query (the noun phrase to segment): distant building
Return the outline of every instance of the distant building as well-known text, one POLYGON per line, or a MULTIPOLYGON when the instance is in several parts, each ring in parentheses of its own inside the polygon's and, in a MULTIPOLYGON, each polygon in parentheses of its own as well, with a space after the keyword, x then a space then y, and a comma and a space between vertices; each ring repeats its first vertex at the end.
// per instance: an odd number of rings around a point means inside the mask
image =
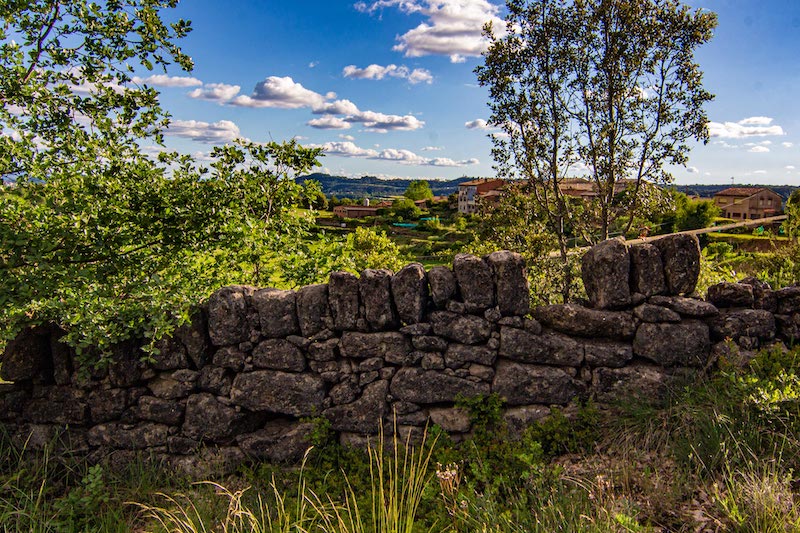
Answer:
POLYGON ((487 196, 489 192, 497 191, 494 196, 500 195, 498 189, 505 185, 505 180, 501 179, 477 179, 471 181, 460 183, 458 191, 458 212, 464 214, 471 214, 477 212, 478 200, 487 196))
POLYGON ((736 220, 758 219, 776 215, 782 212, 782 197, 767 187, 731 187, 723 190, 715 194, 713 199, 716 206, 720 208, 724 217, 736 220))
POLYGON ((381 202, 372 206, 368 205, 342 205, 334 207, 333 212, 334 216, 341 218, 360 218, 368 216, 377 216, 377 210, 392 206, 390 202, 381 202))

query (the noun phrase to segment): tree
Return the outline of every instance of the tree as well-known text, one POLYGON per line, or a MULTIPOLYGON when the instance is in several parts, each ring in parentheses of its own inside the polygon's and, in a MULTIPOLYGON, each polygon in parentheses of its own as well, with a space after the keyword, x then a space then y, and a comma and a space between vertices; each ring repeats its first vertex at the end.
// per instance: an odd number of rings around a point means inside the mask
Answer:
POLYGON ((702 106, 713 96, 702 88, 702 73, 692 57, 695 49, 710 38, 717 18, 707 11, 692 12, 675 0, 507 0, 506 32, 498 33, 489 25, 485 31, 492 44, 484 55, 484 64, 475 70, 480 84, 490 89, 490 124, 502 132, 493 136, 493 154, 500 176, 527 179, 549 231, 556 233, 563 262, 567 263, 565 228, 583 226, 594 241, 607 238, 611 223, 620 216, 629 217, 629 227, 639 206, 639 193, 646 182, 667 183, 672 179, 664 164, 686 164, 690 138, 708 141, 707 118, 702 106), (598 197, 587 204, 581 216, 577 218, 561 185, 567 178, 584 178, 592 181, 598 197), (626 188, 631 190, 626 202, 619 202, 619 193, 626 188))
POLYGON ((392 201, 391 211, 392 215, 403 220, 417 220, 421 215, 421 211, 410 198, 399 198, 392 201))
POLYGON ((174 43, 191 29, 188 22, 163 23, 162 10, 176 6, 178 0, 129 0, 92 3, 82 0, 40 0, 36 2, 4 2, 0 7, 2 43, 0 50, 0 177, 10 186, 0 187, 0 343, 27 325, 53 321, 66 331, 66 340, 81 352, 91 345, 103 351, 119 340, 144 336, 152 340, 169 333, 201 299, 222 284, 272 278, 278 247, 286 240, 303 238, 304 221, 291 209, 299 199, 315 192, 314 187, 303 189, 288 183, 292 176, 315 165, 318 150, 305 150, 293 143, 261 145, 244 143, 215 150, 212 168, 197 165, 191 158, 168 152, 150 159, 140 146, 159 142, 170 117, 159 107, 157 92, 132 80, 135 69, 166 68, 170 63, 189 70, 192 62, 174 43))
POLYGON ((424 180, 415 180, 410 183, 403 195, 408 198, 414 201, 427 200, 435 197, 428 182, 424 180))

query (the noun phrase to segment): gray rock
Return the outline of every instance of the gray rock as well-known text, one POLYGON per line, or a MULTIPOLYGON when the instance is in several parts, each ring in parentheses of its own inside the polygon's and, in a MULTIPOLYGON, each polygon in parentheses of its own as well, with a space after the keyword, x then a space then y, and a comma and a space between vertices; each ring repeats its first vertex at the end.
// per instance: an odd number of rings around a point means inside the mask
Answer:
POLYGON ((476 316, 466 315, 460 315, 445 311, 435 311, 430 314, 430 320, 435 334, 460 343, 467 344, 476 344, 484 342, 490 338, 492 331, 492 325, 484 319, 476 316))
POLYGON ((428 273, 428 277, 431 293, 432 300, 437 307, 441 309, 445 308, 447 301, 455 297, 457 290, 456 278, 452 271, 447 266, 435 266, 428 273))
POLYGON ((397 332, 360 333, 355 332, 344 332, 341 339, 339 348, 343 358, 363 359, 377 357, 394 364, 401 364, 412 350, 411 343, 407 336, 397 332))
POLYGON ((646 303, 633 308, 634 316, 644 322, 655 323, 663 323, 661 322, 675 323, 680 322, 681 318, 679 314, 665 307, 646 303))
POLYGON ((434 352, 427 352, 422 355, 421 361, 421 365, 423 369, 428 370, 444 370, 446 367, 444 358, 442 354, 434 352))
POLYGON ((722 282, 708 288, 707 300, 718 308, 743 307, 748 308, 752 308, 754 303, 754 294, 752 285, 738 283, 722 282))
POLYGON ((358 384, 349 380, 332 386, 329 392, 329 396, 333 405, 339 405, 353 402, 359 396, 360 390, 358 384))
POLYGON ((400 321, 405 324, 412 324, 422 322, 427 306, 429 296, 427 275, 423 266, 419 263, 413 263, 404 267, 391 278, 391 291, 400 321))
POLYGON ((261 334, 269 338, 285 337, 289 335, 296 334, 300 331, 297 316, 297 294, 293 291, 268 288, 253 292, 252 300, 253 306, 258 311, 261 334))
POLYGON ((447 348, 448 344, 446 340, 440 337, 427 335, 419 336, 412 337, 412 344, 416 350, 425 351, 444 352, 447 348))
POLYGON ((327 328, 331 324, 330 312, 328 304, 328 286, 325 284, 317 284, 303 287, 297 292, 296 301, 298 322, 301 334, 305 337, 311 337, 327 328))
POLYGON ((595 340, 586 340, 583 344, 586 364, 592 367, 624 367, 633 357, 633 351, 631 343, 608 340, 599 339, 595 340))
POLYGON ((32 327, 23 330, 12 340, 7 343, 0 365, 0 379, 7 381, 24 381, 36 378, 43 379, 42 373, 49 364, 50 342, 50 330, 45 326, 32 327))
POLYGON ((254 367, 261 368, 266 368, 278 370, 284 370, 292 372, 301 372, 306 368, 305 358, 298 348, 286 340, 280 339, 268 339, 257 345, 252 354, 252 362, 254 367))
POLYGON ((390 391, 393 398, 403 401, 419 404, 431 404, 455 401, 456 397, 460 395, 467 398, 490 393, 488 384, 482 383, 476 383, 469 380, 447 375, 434 370, 424 370, 420 368, 400 368, 391 381, 390 391))
POLYGON ((188 367, 188 358, 186 349, 182 343, 176 339, 171 337, 165 337, 155 342, 156 353, 152 355, 151 366, 158 370, 171 370, 188 367))
POLYGON ((469 312, 483 311, 495 305, 494 285, 491 270, 488 264, 479 258, 469 254, 457 254, 453 261, 453 272, 456 278, 461 297, 469 312))
POLYGON ((208 319, 209 335, 212 343, 217 346, 237 344, 248 340, 250 336, 250 326, 248 318, 248 301, 254 291, 253 287, 235 285, 221 288, 211 295, 208 302, 208 319))
POLYGON ((631 262, 630 283, 631 293, 639 293, 647 297, 664 293, 666 289, 663 266, 660 250, 655 245, 643 243, 630 246, 629 251, 631 262))
POLYGON ((224 368, 207 366, 201 369, 198 377, 197 386, 199 390, 221 396, 229 396, 232 382, 232 378, 224 368))
POLYGON ((293 422, 286 420, 274 420, 267 423, 266 427, 257 431, 237 437, 237 442, 242 451, 249 457, 259 461, 266 461, 278 463, 295 462, 300 461, 311 444, 311 435, 314 429, 313 423, 293 422))
POLYGON ((113 449, 134 450, 144 449, 166 445, 169 427, 162 424, 144 423, 133 426, 116 423, 95 425, 88 432, 87 438, 90 445, 109 447, 113 449))
POLYGON ((205 439, 217 442, 223 442, 240 433, 251 431, 263 421, 263 417, 252 413, 243 412, 234 407, 223 404, 213 395, 206 393, 199 393, 189 397, 186 407, 184 423, 182 429, 184 435, 193 439, 205 439))
POLYGON ((771 288, 769 284, 754 277, 748 277, 741 280, 739 283, 749 285, 753 288, 754 301, 753 308, 767 310, 773 313, 777 311, 777 298, 774 291, 771 288))
POLYGON ((329 303, 333 319, 334 328, 339 331, 355 329, 359 316, 359 282, 356 276, 347 272, 333 272, 330 276, 328 284, 329 288, 329 303))
POLYGON ((426 322, 427 323, 420 323, 404 326, 398 330, 405 335, 422 336, 427 335, 431 335, 433 331, 431 324, 426 322))
POLYGON ((147 383, 147 385, 153 395, 163 399, 172 399, 186 397, 194 390, 196 379, 199 374, 195 372, 193 380, 191 374, 182 374, 180 370, 170 373, 164 373, 147 383))
POLYGON ((775 291, 775 296, 778 302, 777 309, 777 313, 782 314, 789 314, 800 311, 800 286, 792 286, 775 291))
POLYGON ((83 391, 77 391, 67 386, 51 386, 44 389, 46 396, 32 399, 23 408, 23 419, 29 422, 45 424, 72 425, 82 425, 88 421, 89 409, 83 391))
POLYGON ((776 333, 775 316, 767 310, 760 310, 746 309, 742 310, 723 311, 719 315, 708 320, 712 338, 717 341, 730 338, 736 341, 741 337, 755 337, 766 340, 773 339, 776 333))
POLYGON ((218 367, 227 368, 237 372, 242 371, 247 357, 247 354, 235 347, 231 346, 226 346, 219 349, 214 353, 213 360, 213 364, 218 367))
POLYGON ((539 307, 531 310, 536 319, 555 330, 568 334, 586 337, 596 337, 626 339, 631 339, 635 335, 636 325, 631 313, 618 311, 606 311, 589 309, 573 304, 559 304, 539 307))
POLYGON ((333 407, 324 411, 323 415, 331 422, 331 427, 337 431, 353 432, 364 434, 375 434, 379 433, 388 408, 386 400, 389 388, 389 381, 379 380, 366 386, 360 398, 350 403, 333 407))
POLYGON ((719 311, 713 304, 698 299, 675 296, 653 296, 648 299, 649 304, 665 307, 674 311, 685 317, 698 318, 708 317, 717 315, 719 311))
POLYGON ((173 336, 180 341, 186 349, 187 355, 195 368, 202 368, 209 356, 211 349, 211 342, 209 336, 208 320, 206 313, 203 309, 197 309, 191 316, 190 321, 178 327, 173 336))
POLYGON ((120 418, 124 411, 133 403, 130 398, 132 389, 96 389, 91 392, 88 399, 89 415, 90 419, 93 424, 97 424, 106 422, 120 418))
POLYGON ((471 428, 470 417, 468 411, 464 409, 455 407, 434 407, 429 410, 429 417, 432 423, 436 424, 448 433, 467 433, 471 428))
POLYGON ((366 269, 361 274, 359 282, 359 294, 365 310, 365 317, 368 327, 374 331, 397 328, 398 320, 391 297, 391 282, 392 272, 388 270, 380 270, 366 269))
POLYGON ((523 364, 512 361, 501 359, 496 366, 496 371, 492 387, 492 392, 497 394, 505 400, 508 405, 526 405, 539 403, 556 404, 566 404, 577 397, 582 397, 586 391, 585 384, 573 378, 569 373, 562 369, 553 367, 523 364))
POLYGON ((678 324, 662 324, 644 323, 640 325, 633 343, 633 350, 636 355, 650 360, 662 366, 705 366, 711 349, 711 343, 708 326, 702 322, 694 320, 688 320, 678 324))
POLYGON ((308 359, 316 361, 330 361, 335 360, 338 351, 339 341, 338 337, 322 342, 315 342, 308 346, 308 359))
POLYGON ((301 374, 267 370, 261 370, 237 375, 233 383, 231 391, 231 399, 233 403, 254 411, 264 411, 295 416, 310 416, 321 412, 325 393, 325 386, 323 380, 318 376, 306 373, 301 374))
POLYGON ((158 398, 151 396, 142 396, 139 400, 137 406, 133 408, 134 416, 140 419, 168 425, 180 425, 184 414, 184 406, 182 402, 177 402, 173 400, 167 400, 158 398))
POLYGON ((522 436, 527 428, 544 419, 552 413, 549 407, 541 405, 523 405, 525 406, 512 407, 505 410, 503 417, 508 429, 509 433, 512 437, 518 437, 522 436))
POLYGON ((636 363, 623 368, 598 368, 593 371, 592 382, 593 394, 597 401, 604 402, 630 402, 638 397, 650 399, 662 399, 699 373, 690 369, 678 368, 666 369, 655 365, 636 363))
POLYGON ((783 315, 779 314, 773 315, 776 321, 777 331, 777 336, 781 339, 786 341, 790 344, 794 344, 800 340, 800 314, 795 313, 790 315, 783 315))
POLYGON ((454 368, 459 368, 468 363, 478 363, 482 365, 489 366, 493 365, 497 356, 497 351, 485 346, 478 346, 453 343, 448 346, 444 355, 444 360, 447 367, 454 368))
POLYGON ((499 354, 504 357, 526 363, 538 363, 563 366, 581 366, 584 357, 583 346, 573 339, 565 335, 553 332, 549 332, 539 335, 534 335, 526 331, 503 326, 501 329, 499 354))
POLYGON ((700 250, 698 238, 694 235, 684 234, 676 234, 653 241, 653 244, 659 248, 664 268, 665 280, 668 293, 672 295, 690 294, 695 290, 700 272, 700 250))
POLYGON ((496 300, 499 311, 502 316, 524 315, 528 313, 530 304, 528 278, 523 257, 518 253, 507 251, 498 251, 490 254, 485 258, 491 269, 496 290, 496 300))
POLYGON ((630 276, 630 260, 627 247, 619 239, 610 239, 602 242, 592 247, 584 254, 581 264, 581 272, 584 285, 591 306, 598 309, 609 309, 625 307, 630 303, 631 299, 629 282, 630 276))

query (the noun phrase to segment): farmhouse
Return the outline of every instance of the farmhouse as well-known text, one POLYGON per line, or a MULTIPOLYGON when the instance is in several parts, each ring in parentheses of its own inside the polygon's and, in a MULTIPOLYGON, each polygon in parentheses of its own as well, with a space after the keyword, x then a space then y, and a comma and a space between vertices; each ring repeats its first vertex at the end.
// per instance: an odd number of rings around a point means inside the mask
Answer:
POLYGON ((724 217, 732 219, 758 219, 782 213, 782 197, 767 187, 733 187, 722 190, 714 195, 714 203, 722 212, 724 217))

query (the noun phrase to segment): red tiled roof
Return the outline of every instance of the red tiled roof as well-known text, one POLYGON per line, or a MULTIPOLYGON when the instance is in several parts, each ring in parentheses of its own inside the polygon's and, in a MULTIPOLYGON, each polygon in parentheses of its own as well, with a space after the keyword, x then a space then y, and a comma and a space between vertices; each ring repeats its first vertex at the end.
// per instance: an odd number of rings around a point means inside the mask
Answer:
POLYGON ((718 192, 713 196, 725 196, 744 197, 748 197, 758 193, 763 190, 769 190, 764 187, 731 187, 718 192))
POLYGON ((459 186, 471 186, 478 185, 490 182, 501 181, 505 181, 501 179, 489 179, 483 178, 485 179, 478 179, 470 181, 460 183, 459 186))

